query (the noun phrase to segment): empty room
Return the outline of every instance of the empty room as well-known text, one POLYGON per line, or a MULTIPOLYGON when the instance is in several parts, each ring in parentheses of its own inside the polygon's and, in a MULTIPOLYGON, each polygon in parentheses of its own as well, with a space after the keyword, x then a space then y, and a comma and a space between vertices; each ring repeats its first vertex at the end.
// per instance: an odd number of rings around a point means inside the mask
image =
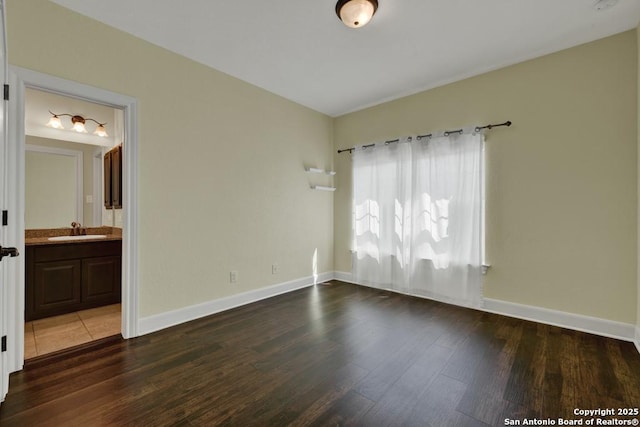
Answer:
POLYGON ((0 426, 79 426, 346 425, 375 426, 637 425, 640 418, 640 155, 640 0, 485 0, 294 0, 229 2, 145 0, 2 0, 4 93, 0 196, 3 225, 0 252, 0 426))

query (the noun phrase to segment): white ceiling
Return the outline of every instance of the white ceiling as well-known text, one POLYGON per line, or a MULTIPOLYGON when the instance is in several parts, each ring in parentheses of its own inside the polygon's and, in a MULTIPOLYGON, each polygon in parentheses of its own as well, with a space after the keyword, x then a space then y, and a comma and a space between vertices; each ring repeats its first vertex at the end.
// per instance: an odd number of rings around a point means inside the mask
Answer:
POLYGON ((356 30, 345 27, 335 15, 335 0, 188 0, 180 2, 173 0, 52 0, 52 1, 318 111, 335 116, 597 39, 637 27, 640 17, 640 0, 619 0, 617 6, 598 12, 594 5, 597 0, 379 0, 379 9, 369 25, 356 30))

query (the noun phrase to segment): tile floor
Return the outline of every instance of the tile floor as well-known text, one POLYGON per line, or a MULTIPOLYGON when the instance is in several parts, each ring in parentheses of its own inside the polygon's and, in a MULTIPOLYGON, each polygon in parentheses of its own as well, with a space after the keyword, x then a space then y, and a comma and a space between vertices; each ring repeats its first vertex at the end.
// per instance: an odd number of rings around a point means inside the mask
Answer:
POLYGON ((63 315, 33 321, 25 323, 25 360, 38 356, 110 336, 119 334, 121 330, 121 304, 110 305, 63 315))

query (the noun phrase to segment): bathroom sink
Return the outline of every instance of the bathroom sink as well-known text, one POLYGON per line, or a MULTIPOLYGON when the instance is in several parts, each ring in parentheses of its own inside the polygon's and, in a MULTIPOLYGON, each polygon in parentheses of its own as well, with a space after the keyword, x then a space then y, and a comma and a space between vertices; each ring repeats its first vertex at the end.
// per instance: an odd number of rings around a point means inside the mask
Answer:
POLYGON ((48 240, 51 241, 67 241, 80 240, 99 239, 103 239, 107 237, 106 235, 78 235, 76 236, 63 236, 49 237, 48 240))

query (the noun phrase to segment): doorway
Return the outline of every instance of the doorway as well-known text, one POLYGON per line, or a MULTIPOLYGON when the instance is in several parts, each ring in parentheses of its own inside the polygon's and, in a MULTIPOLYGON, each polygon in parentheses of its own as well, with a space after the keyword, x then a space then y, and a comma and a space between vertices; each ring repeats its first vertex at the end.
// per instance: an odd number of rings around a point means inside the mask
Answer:
MULTIPOLYGON (((121 280, 122 284, 121 333, 124 338, 137 337, 137 321, 138 317, 137 298, 137 173, 137 127, 136 100, 130 97, 75 82, 17 67, 10 67, 10 90, 9 113, 10 117, 8 155, 11 165, 7 172, 10 184, 8 197, 10 207, 8 232, 16 241, 21 254, 25 252, 25 179, 25 93, 28 88, 79 99, 122 110, 124 117, 123 129, 124 141, 122 155, 123 194, 122 225, 122 249, 121 280)), ((9 301, 13 301, 12 308, 8 314, 8 366, 10 373, 19 370, 24 366, 25 258, 20 256, 19 261, 9 275, 15 279, 9 290, 9 301)))
POLYGON ((121 329, 121 249, 122 227, 112 205, 105 206, 104 183, 105 179, 103 158, 124 140, 122 110, 27 87, 25 91, 25 276, 25 360, 40 358, 79 346, 85 347, 108 338, 119 338, 121 329), (82 240, 64 240, 65 237, 82 237, 82 240), (82 236, 72 236, 78 231, 82 236))

